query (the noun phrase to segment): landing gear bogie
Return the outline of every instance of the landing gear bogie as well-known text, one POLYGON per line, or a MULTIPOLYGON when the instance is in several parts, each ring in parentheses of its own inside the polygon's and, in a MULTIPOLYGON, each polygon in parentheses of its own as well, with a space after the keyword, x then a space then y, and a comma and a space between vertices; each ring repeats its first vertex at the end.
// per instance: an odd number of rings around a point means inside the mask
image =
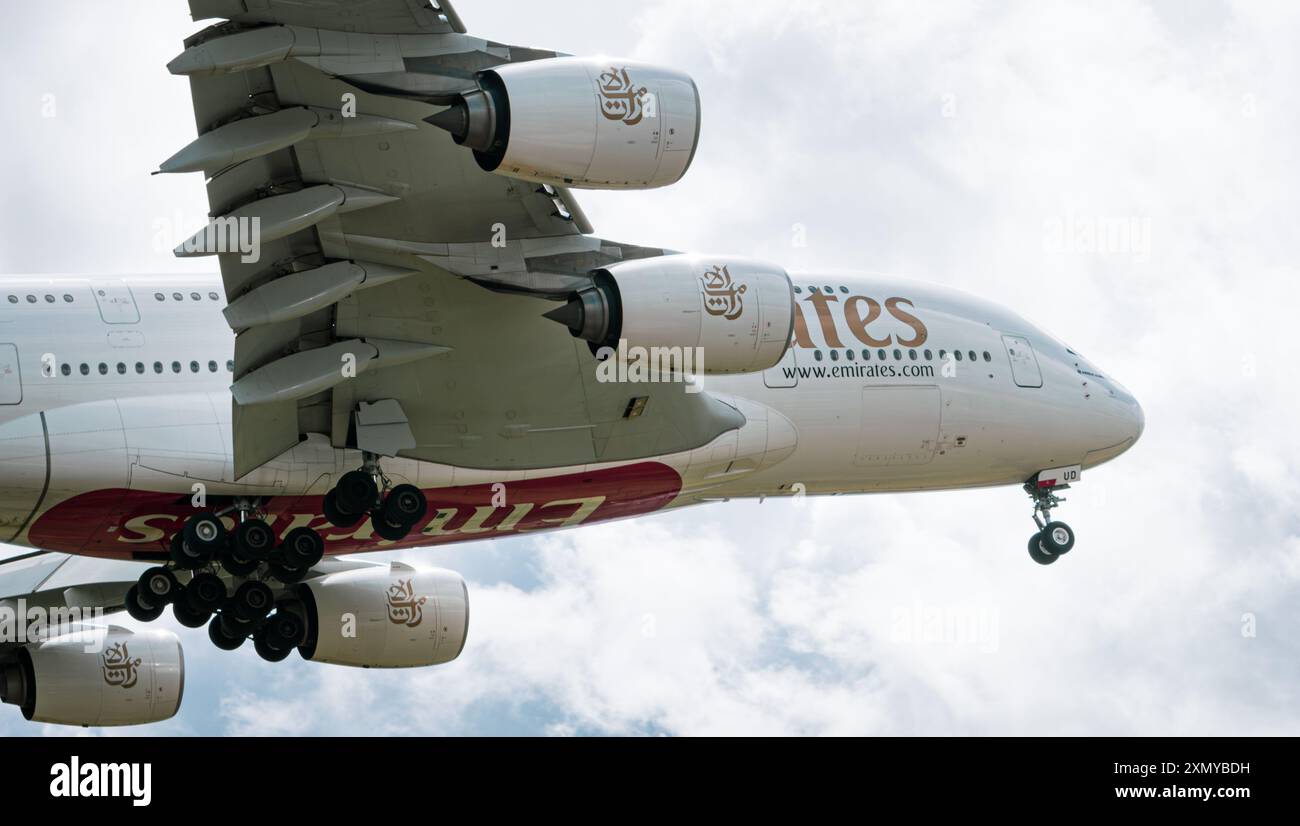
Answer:
MULTIPOLYGON (((1032 480, 1024 486, 1034 503, 1033 518, 1039 530, 1029 540, 1029 554, 1036 563, 1045 566, 1054 564, 1074 549, 1076 542, 1076 536, 1072 528, 1063 522, 1052 520, 1051 511, 1067 500, 1057 496, 1058 492, 1070 489, 1069 485, 1041 484, 1036 480, 1032 480)), ((1077 480, 1079 474, 1075 473, 1072 478, 1077 480)))

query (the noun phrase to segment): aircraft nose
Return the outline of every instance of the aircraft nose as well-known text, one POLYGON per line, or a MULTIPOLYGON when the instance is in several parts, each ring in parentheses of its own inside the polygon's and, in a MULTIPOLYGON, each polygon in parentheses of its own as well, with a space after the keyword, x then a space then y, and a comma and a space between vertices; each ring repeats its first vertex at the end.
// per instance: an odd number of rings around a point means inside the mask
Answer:
POLYGON ((1145 414, 1143 409, 1136 399, 1133 400, 1131 415, 1133 422, 1133 434, 1132 436, 1134 444, 1141 438, 1145 430, 1145 414))

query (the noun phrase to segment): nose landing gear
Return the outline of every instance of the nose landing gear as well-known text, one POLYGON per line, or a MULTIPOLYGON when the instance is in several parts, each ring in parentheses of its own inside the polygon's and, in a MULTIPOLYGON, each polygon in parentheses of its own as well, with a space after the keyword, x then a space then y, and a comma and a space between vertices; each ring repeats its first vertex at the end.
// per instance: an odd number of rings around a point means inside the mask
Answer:
POLYGON ((1073 550, 1077 538, 1072 528, 1061 521, 1052 521, 1051 511, 1067 500, 1058 496, 1056 492, 1070 489, 1068 484, 1056 484, 1054 480, 1042 481, 1041 477, 1026 484, 1024 488, 1034 502, 1033 519, 1039 529, 1029 540, 1029 554, 1036 563, 1045 566, 1053 565, 1063 556, 1073 550))
POLYGON ((334 488, 325 495, 323 502, 323 512, 328 522, 340 528, 355 528, 369 515, 373 532, 383 540, 395 542, 406 538, 427 512, 427 500, 419 489, 411 485, 401 485, 394 487, 379 466, 377 456, 366 453, 364 469, 345 474, 334 488))

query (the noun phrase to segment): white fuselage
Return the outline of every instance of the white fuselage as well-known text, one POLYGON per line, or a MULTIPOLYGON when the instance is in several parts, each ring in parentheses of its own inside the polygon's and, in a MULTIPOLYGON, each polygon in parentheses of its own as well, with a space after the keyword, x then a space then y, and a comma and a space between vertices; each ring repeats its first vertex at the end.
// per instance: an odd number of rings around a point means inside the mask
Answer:
MULTIPOLYGON (((476 486, 571 477, 601 469, 633 475, 641 468, 670 468, 681 480, 670 493, 608 519, 728 497, 930 490, 1023 483, 1043 469, 1077 465, 1092 468, 1132 447, 1144 428, 1141 408, 1130 394, 1074 352, 1014 314, 973 297, 931 285, 881 277, 796 275, 796 342, 781 365, 762 374, 704 378, 704 390, 738 406, 749 423, 699 450, 637 462, 536 471, 490 473, 406 460, 386 462, 385 472, 429 490, 469 491, 476 486)), ((312 435, 294 450, 244 479, 234 479, 230 436, 233 336, 221 313, 225 304, 220 280, 187 277, 91 278, 4 277, 0 290, 0 541, 99 555, 155 548, 173 516, 139 514, 94 528, 104 534, 83 543, 106 504, 66 506, 139 494, 190 496, 198 483, 206 495, 280 497, 286 503, 280 532, 318 517, 302 503, 327 491, 338 475, 359 465, 358 453, 331 448, 328 439, 312 435)), ((425 544, 569 527, 603 519, 601 499, 565 499, 561 488, 502 519, 456 512, 459 492, 418 537, 425 544), (559 503, 570 507, 549 518, 540 515, 559 503)), ((368 536, 332 537, 356 542, 331 552, 386 549, 368 536)))

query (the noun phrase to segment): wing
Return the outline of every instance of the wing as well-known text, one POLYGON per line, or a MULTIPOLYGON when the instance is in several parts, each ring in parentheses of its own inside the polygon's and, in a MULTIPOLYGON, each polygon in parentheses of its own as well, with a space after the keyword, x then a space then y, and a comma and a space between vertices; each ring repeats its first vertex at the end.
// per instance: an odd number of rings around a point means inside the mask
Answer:
POLYGON ((453 95, 472 87, 476 72, 506 63, 554 57, 556 53, 508 46, 468 36, 448 4, 400 0, 343 3, 332 0, 190 0, 195 18, 228 18, 193 37, 170 69, 190 76, 200 138, 163 165, 162 172, 205 171, 213 223, 176 251, 180 255, 217 254, 230 306, 226 315, 236 332, 233 438, 236 473, 241 477, 296 445, 304 433, 327 434, 335 446, 488 470, 541 468, 638 459, 696 448, 745 423, 737 409, 682 385, 648 384, 633 398, 625 386, 599 383, 593 353, 542 314, 591 280, 591 271, 623 260, 663 255, 666 251, 599 240, 570 191, 489 174, 444 131, 425 122, 453 95), (381 405, 378 425, 357 418, 381 405))
POLYGON ((223 18, 245 24, 280 23, 327 30, 384 34, 465 33, 465 28, 448 0, 318 0, 314 3, 294 0, 190 0, 193 20, 223 18))

